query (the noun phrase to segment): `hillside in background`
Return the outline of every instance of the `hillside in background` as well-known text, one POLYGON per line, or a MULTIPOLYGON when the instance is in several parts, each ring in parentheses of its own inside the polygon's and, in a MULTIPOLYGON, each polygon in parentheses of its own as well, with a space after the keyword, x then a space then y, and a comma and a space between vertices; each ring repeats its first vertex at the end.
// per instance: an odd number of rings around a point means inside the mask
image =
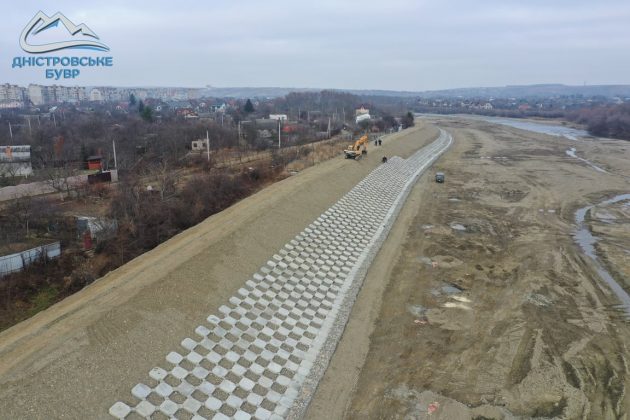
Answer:
MULTIPOLYGON (((474 87, 416 92, 408 91, 357 89, 337 89, 341 91, 363 96, 401 97, 413 97, 430 98, 437 97, 454 98, 458 97, 469 98, 489 97, 500 98, 513 98, 567 96, 581 95, 587 97, 599 96, 608 97, 630 97, 630 85, 595 85, 573 86, 558 84, 542 84, 538 85, 519 85, 499 87, 474 87)), ((316 92, 322 90, 315 88, 256 87, 209 87, 203 90, 203 96, 244 98, 253 97, 280 97, 292 92, 316 92)))

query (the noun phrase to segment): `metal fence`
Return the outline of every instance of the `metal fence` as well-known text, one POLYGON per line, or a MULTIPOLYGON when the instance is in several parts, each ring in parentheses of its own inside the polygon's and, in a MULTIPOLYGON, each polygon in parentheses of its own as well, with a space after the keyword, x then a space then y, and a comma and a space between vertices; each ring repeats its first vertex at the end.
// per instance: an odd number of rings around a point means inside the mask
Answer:
POLYGON ((25 267, 42 258, 52 259, 61 256, 61 245, 59 241, 37 247, 17 253, 6 255, 0 257, 0 277, 4 276, 10 273, 23 270, 25 267))

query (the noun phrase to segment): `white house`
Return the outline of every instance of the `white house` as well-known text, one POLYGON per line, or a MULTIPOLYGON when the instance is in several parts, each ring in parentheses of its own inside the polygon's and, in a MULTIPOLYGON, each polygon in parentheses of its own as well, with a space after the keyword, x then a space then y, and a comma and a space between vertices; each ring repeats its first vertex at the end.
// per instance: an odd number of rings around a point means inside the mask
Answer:
POLYGON ((356 116, 356 124, 360 123, 362 121, 366 120, 370 120, 371 118, 370 114, 368 113, 364 114, 361 114, 356 116))
POLYGON ((192 140, 191 146, 191 150, 194 151, 202 151, 206 150, 208 144, 208 140, 206 139, 201 139, 193 141, 192 140))
POLYGON ((90 92, 90 101, 100 102, 103 101, 103 96, 100 90, 96 89, 92 89, 90 92))
POLYGON ((364 115, 368 114, 369 116, 369 109, 368 109, 363 106, 362 106, 354 111, 356 116, 364 115))

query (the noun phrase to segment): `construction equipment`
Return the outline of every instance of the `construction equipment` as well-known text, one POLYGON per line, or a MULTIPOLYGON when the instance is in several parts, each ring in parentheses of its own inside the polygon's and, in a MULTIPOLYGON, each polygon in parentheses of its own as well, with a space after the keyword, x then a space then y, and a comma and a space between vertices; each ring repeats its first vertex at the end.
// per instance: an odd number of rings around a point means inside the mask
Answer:
POLYGON ((367 144, 369 140, 368 135, 366 134, 356 141, 353 145, 348 145, 348 149, 344 150, 345 158, 348 159, 352 159, 359 160, 363 155, 367 154, 367 144))

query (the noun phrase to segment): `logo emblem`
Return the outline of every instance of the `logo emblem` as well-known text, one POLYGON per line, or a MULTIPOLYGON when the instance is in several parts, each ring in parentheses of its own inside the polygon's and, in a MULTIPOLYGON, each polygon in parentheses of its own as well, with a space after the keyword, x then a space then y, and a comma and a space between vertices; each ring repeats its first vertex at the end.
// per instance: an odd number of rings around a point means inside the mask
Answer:
POLYGON ((23 50, 29 53, 35 54, 39 54, 66 49, 90 49, 100 51, 109 51, 109 47, 98 41, 99 37, 88 27, 84 24, 76 25, 65 16, 59 12, 50 17, 40 10, 31 20, 22 31, 20 38, 20 45, 23 50), (48 29, 58 26, 59 22, 63 24, 70 35, 70 39, 44 44, 30 44, 28 39, 48 29), (95 40, 83 39, 71 39, 80 34, 95 40))

